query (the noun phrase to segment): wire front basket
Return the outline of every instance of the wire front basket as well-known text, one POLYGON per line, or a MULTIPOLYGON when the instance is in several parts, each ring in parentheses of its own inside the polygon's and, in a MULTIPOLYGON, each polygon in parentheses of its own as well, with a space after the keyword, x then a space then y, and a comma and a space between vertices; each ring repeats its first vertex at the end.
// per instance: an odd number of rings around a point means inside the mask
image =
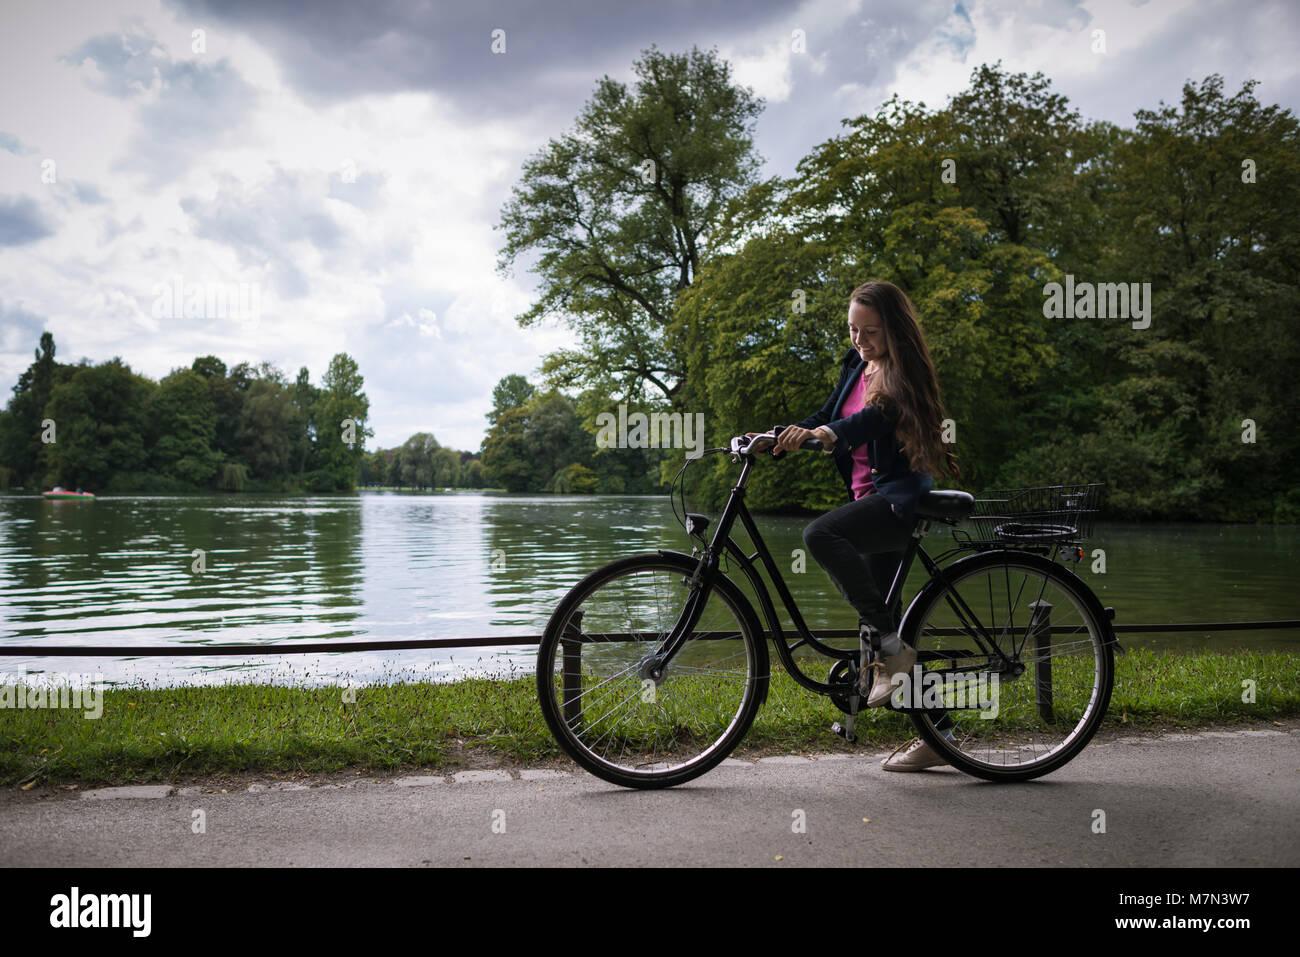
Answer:
POLYGON ((1032 547, 1057 544, 1080 543, 1092 534, 1095 518, 1099 513, 1104 482, 1081 485, 1037 487, 986 491, 976 500, 969 521, 972 529, 954 531, 955 538, 964 545, 980 547, 1032 547))

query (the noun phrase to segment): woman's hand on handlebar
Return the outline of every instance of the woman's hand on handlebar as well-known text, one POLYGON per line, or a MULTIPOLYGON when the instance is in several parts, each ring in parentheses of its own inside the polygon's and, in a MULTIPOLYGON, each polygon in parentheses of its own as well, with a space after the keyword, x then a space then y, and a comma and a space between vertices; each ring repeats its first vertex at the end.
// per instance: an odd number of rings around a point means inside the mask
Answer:
POLYGON ((799 450, 805 440, 815 437, 812 431, 795 425, 790 425, 781 431, 776 444, 778 451, 789 452, 799 450))
POLYGON ((821 442, 824 450, 829 451, 832 447, 835 441, 833 433, 824 427, 820 427, 811 430, 792 425, 786 427, 778 437, 777 446, 780 451, 794 451, 800 449, 804 442, 812 438, 821 442))
MULTIPOLYGON (((806 440, 813 439, 821 441, 824 449, 829 452, 835 443, 834 434, 824 427, 810 430, 795 426, 788 426, 782 429, 775 444, 778 452, 787 452, 799 449, 806 440)), ((756 453, 760 453, 772 447, 774 441, 765 433, 748 432, 745 434, 753 440, 747 450, 756 453), (765 437, 754 438, 761 435, 765 437)))
POLYGON ((812 435, 822 443, 822 450, 828 453, 833 452, 837 439, 834 433, 825 426, 821 426, 811 431, 812 435))

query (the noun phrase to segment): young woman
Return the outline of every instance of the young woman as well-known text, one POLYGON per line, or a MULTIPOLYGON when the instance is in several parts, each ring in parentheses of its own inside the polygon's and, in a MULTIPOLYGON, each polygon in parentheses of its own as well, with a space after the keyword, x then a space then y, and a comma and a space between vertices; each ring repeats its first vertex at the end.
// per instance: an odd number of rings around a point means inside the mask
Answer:
MULTIPOLYGON (((884 706, 892 693, 891 675, 911 670, 916 651, 901 640, 884 599, 908 541, 916 500, 933 486, 932 476, 942 470, 957 476, 955 458, 940 440, 943 412, 935 370, 909 298, 895 284, 872 280, 853 290, 847 317, 852 347, 843 358, 839 380, 822 409, 782 431, 776 446, 791 452, 809 438, 818 438, 832 455, 848 490, 850 502, 815 519, 804 531, 804 543, 847 601, 858 611, 862 652, 861 687, 872 689, 866 707, 884 706)), ((919 738, 902 755, 892 754, 883 764, 889 770, 910 771, 946 763, 919 738)))

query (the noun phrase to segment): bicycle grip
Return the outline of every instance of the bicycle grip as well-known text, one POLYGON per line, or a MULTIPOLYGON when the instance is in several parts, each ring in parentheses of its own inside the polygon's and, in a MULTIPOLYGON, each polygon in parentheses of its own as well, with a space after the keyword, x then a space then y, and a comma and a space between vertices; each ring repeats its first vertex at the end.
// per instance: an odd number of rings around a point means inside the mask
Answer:
MULTIPOLYGON (((823 443, 817 439, 807 439, 800 446, 801 449, 823 451, 823 443)), ((778 451, 775 444, 769 452, 775 460, 781 458, 786 454, 785 450, 778 451)), ((785 430, 788 426, 774 426, 772 431, 775 438, 779 438, 781 432, 785 430)))
MULTIPOLYGON (((778 446, 774 444, 769 450, 769 454, 775 459, 779 459, 783 457, 787 454, 785 450, 778 450, 778 446)), ((780 434, 787 426, 774 426, 772 430, 774 438, 779 439, 780 434)))

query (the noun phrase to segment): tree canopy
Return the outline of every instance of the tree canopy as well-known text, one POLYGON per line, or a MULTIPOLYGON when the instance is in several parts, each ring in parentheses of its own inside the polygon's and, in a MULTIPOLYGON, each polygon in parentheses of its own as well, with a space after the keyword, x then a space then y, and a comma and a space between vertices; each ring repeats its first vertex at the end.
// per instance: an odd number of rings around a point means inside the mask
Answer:
POLYGON ((343 353, 333 357, 321 389, 312 385, 305 367, 294 385, 271 363, 228 365, 216 356, 200 356, 187 368, 175 369, 157 383, 132 371, 120 356, 96 366, 84 361, 75 366, 56 363, 53 336, 45 332, 34 363, 22 374, 0 419, 0 475, 9 485, 78 487, 101 492, 173 492, 218 489, 284 490, 302 488, 317 491, 349 490, 357 485, 365 438, 372 434, 366 425, 369 405, 355 361, 343 353))
MULTIPOLYGON (((654 55, 641 62, 639 100, 604 82, 573 135, 554 142, 528 166, 506 219, 512 230, 502 258, 541 249, 542 292, 522 323, 561 313, 583 336, 581 354, 557 352, 542 365, 551 385, 587 386, 575 399, 584 430, 613 397, 639 395, 706 418, 709 441, 800 419, 825 401, 847 343, 848 294, 868 278, 893 281, 913 299, 933 356, 966 489, 1106 481, 1109 515, 1295 521, 1299 518, 1297 399, 1286 380, 1300 358, 1300 340, 1287 334, 1300 301, 1295 220, 1300 211, 1296 117, 1255 99, 1251 81, 1230 97, 1217 74, 1184 86, 1180 102, 1137 112, 1132 128, 1083 120, 1047 78, 983 64, 945 107, 933 109, 895 97, 807 153, 793 177, 751 181, 739 118, 752 116, 752 101, 735 96, 731 125, 701 124, 698 135, 720 139, 718 184, 731 187, 726 204, 695 204, 710 220, 698 244, 672 243, 666 192, 631 175, 664 130, 650 122, 642 140, 628 139, 632 116, 673 118, 676 141, 692 144, 701 113, 682 110, 654 55), (1076 282, 1145 311, 1145 316, 1050 312, 1050 284, 1076 282), (613 279, 632 272, 653 290, 637 297, 613 279)), ((760 470, 749 494, 756 507, 826 508, 843 501, 843 490, 825 458, 793 455, 779 470, 760 470)), ((731 483, 728 462, 712 460, 696 492, 704 504, 719 504, 731 483)), ((521 411, 511 426, 523 435, 530 419, 521 411)))
POLYGON ((638 78, 634 91, 605 75, 570 132, 551 141, 524 163, 522 178, 502 212, 500 226, 507 235, 498 266, 503 274, 522 255, 534 256, 541 283, 537 302, 517 320, 525 326, 555 314, 577 331, 581 348, 556 352, 547 358, 542 370, 553 387, 599 390, 603 395, 671 402, 681 389, 687 371, 684 358, 665 336, 680 292, 690 286, 710 249, 711 231, 729 200, 753 183, 759 163, 752 144, 752 122, 761 109, 761 100, 730 82, 730 66, 713 51, 668 55, 652 47, 633 65, 638 78))
MULTIPOLYGON (((1295 481, 1297 399, 1284 380, 1300 356, 1300 342, 1283 332, 1300 305, 1294 218, 1300 211, 1296 117, 1257 102, 1250 82, 1229 99, 1217 75, 1184 87, 1181 104, 1138 113, 1135 130, 1082 121, 1042 75, 1009 74, 985 65, 945 109, 931 110, 895 99, 811 152, 792 179, 767 181, 732 206, 726 229, 734 251, 713 257, 680 302, 671 332, 688 356, 690 403, 708 410, 722 434, 800 419, 824 400, 847 340, 844 318, 851 289, 868 278, 892 280, 913 298, 938 370, 968 489, 1105 481, 1111 515, 1300 519, 1300 486, 1295 481), (1068 277, 1087 283, 1151 284, 1149 326, 1120 318, 1047 318, 1044 307, 1046 285, 1068 277)), ((843 495, 837 484, 827 489, 825 464, 804 456, 755 489, 756 503, 827 507, 843 495)), ((705 493, 717 500, 727 483, 721 467, 705 493)))

